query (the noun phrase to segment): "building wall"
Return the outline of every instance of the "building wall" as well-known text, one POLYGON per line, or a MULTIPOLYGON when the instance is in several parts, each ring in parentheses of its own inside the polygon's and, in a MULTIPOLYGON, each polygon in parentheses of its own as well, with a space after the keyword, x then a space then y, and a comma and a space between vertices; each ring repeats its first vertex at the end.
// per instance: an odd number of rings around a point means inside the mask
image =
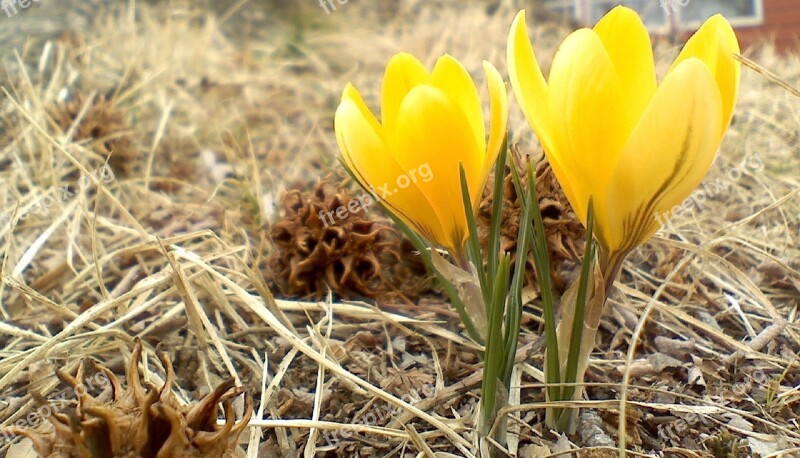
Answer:
POLYGON ((592 5, 604 5, 607 11, 620 1, 637 9, 654 35, 677 41, 686 39, 704 19, 716 12, 725 11, 735 28, 743 49, 757 46, 766 40, 774 41, 779 51, 800 53, 800 0, 761 0, 756 5, 763 7, 763 21, 759 22, 759 17, 733 17, 735 7, 730 8, 729 0, 619 0, 615 1, 597 0, 542 0, 541 6, 555 14, 561 14, 574 17, 577 25, 591 25, 599 18, 592 14, 592 5))
POLYGON ((756 27, 737 27, 737 34, 744 49, 762 42, 766 39, 774 39, 777 48, 783 52, 800 52, 800 0, 764 0, 764 23, 756 27))

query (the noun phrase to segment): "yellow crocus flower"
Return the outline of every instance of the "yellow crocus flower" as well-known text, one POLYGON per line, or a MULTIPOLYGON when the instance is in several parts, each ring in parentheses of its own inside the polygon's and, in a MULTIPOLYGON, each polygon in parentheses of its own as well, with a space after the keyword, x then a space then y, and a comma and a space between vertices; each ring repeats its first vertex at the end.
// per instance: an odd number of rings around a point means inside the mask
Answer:
POLYGON ((461 255, 468 232, 459 176, 459 163, 463 164, 470 193, 471 202, 476 205, 504 140, 507 117, 507 97, 504 82, 498 71, 488 62, 483 62, 490 98, 491 125, 487 139, 482 106, 475 83, 462 65, 450 55, 441 56, 430 73, 413 55, 401 53, 394 56, 387 65, 382 85, 381 104, 381 121, 377 120, 352 84, 347 83, 335 116, 335 133, 344 162, 363 187, 374 191, 373 195, 398 217, 424 237, 457 255, 461 255))
POLYGON ((657 84, 650 38, 638 14, 631 9, 619 6, 607 13, 594 27, 577 30, 566 38, 554 56, 548 78, 544 78, 526 31, 524 11, 519 12, 512 24, 508 40, 507 59, 511 84, 526 117, 540 141, 554 171, 578 217, 585 223, 589 199, 593 199, 596 218, 596 234, 605 256, 620 257, 651 237, 659 227, 658 216, 668 211, 687 197, 707 173, 732 117, 739 86, 740 65, 733 56, 740 51, 737 39, 727 20, 720 15, 713 16, 691 37, 661 82, 657 84))

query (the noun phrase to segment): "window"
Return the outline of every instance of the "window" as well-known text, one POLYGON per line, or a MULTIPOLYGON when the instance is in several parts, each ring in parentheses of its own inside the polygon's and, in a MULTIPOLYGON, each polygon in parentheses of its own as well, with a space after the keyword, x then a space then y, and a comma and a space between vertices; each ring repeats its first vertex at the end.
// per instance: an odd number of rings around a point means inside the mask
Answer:
POLYGON ((679 26, 689 28, 699 27, 706 18, 721 12, 730 22, 734 26, 748 26, 759 25, 763 23, 764 15, 763 0, 690 0, 681 0, 676 12, 680 19, 679 26))
POLYGON ((620 0, 616 1, 600 0, 545 0, 545 6, 553 11, 564 14, 570 14, 582 23, 589 25, 595 23, 605 14, 617 5, 624 5, 638 11, 648 29, 661 32, 678 29, 696 29, 710 16, 721 12, 733 26, 750 26, 762 24, 764 16, 763 0, 620 0))
POLYGON ((623 5, 635 10, 639 13, 646 26, 651 29, 660 29, 667 26, 667 15, 659 0, 639 0, 617 1, 599 1, 595 0, 589 2, 590 6, 590 13, 588 23, 594 24, 604 15, 613 8, 618 5, 623 5))
POLYGON ((576 0, 549 0, 545 2, 547 8, 555 13, 565 16, 578 18, 577 9, 577 4, 576 0))

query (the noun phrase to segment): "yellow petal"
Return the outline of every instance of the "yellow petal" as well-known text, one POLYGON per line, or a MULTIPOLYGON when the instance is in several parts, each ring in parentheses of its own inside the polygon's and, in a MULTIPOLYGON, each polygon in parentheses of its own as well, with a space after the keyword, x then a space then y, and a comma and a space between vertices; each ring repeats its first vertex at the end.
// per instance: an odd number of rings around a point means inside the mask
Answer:
POLYGON ((495 163, 506 135, 508 112, 508 103, 506 87, 501 75, 493 65, 484 60, 483 66, 487 81, 488 90, 490 98, 490 104, 491 120, 489 137, 483 165, 483 170, 480 182, 473 196, 473 203, 477 205, 477 197, 482 190, 495 163))
POLYGON ((554 137, 549 110, 549 90, 527 34, 525 16, 525 10, 520 10, 513 21, 509 34, 507 50, 507 64, 510 82, 517 100, 527 120, 531 126, 548 157, 549 162, 559 180, 567 198, 574 206, 578 200, 580 185, 578 181, 569 177, 568 170, 571 175, 575 167, 573 160, 566 161, 559 153, 554 137))
POLYGON ((684 60, 694 57, 700 59, 708 68, 714 77, 721 93, 723 108, 723 115, 720 126, 721 133, 726 130, 732 118, 734 108, 738 95, 741 65, 733 56, 740 53, 738 40, 732 28, 726 19, 722 15, 717 14, 706 21, 701 27, 688 41, 670 69, 671 72, 684 60))
POLYGON ((471 193, 478 184, 484 152, 479 149, 467 118, 459 107, 440 90, 431 86, 421 85, 411 90, 401 105, 392 142, 395 149, 395 158, 404 170, 417 170, 426 163, 433 177, 427 182, 418 179, 416 184, 434 209, 446 236, 438 242, 447 247, 460 248, 467 234, 465 214, 462 202, 459 172, 459 162, 463 163, 471 193))
POLYGON ((430 75, 427 69, 413 55, 406 53, 398 53, 390 59, 385 70, 381 92, 381 122, 388 131, 393 131, 400 106, 404 98, 413 87, 426 83, 430 80, 430 75))
POLYGON ((383 203, 397 216, 424 236, 435 241, 444 239, 444 233, 435 212, 416 184, 412 182, 400 192, 392 192, 397 186, 398 177, 406 176, 407 171, 398 164, 386 140, 384 129, 377 121, 353 86, 348 84, 345 89, 341 103, 336 111, 334 122, 337 141, 345 163, 363 186, 372 190, 377 199, 382 199, 383 203))
POLYGON ((525 116, 545 149, 553 149, 553 143, 550 132, 550 123, 548 109, 548 87, 527 34, 525 16, 525 10, 520 10, 513 21, 509 34, 507 50, 507 63, 510 82, 518 101, 525 116))
MULTIPOLYGON (((343 92, 340 104, 334 117, 335 132, 342 156, 347 166, 353 171, 357 170, 348 150, 344 148, 344 134, 353 132, 353 126, 367 124, 366 129, 373 144, 371 149, 376 151, 379 149, 387 151, 384 129, 364 102, 360 94, 351 83, 347 83, 343 92)), ((360 179, 362 186, 369 186, 365 181, 360 179)))
POLYGON ((622 85, 625 89, 623 96, 627 98, 625 117, 618 120, 632 130, 642 113, 649 103, 656 89, 657 84, 651 42, 647 29, 636 12, 623 6, 617 6, 605 15, 594 27, 612 61, 622 85))
POLYGON ((482 151, 485 147, 485 128, 481 104, 478 92, 474 82, 469 74, 463 66, 451 56, 445 55, 438 59, 431 74, 431 85, 437 88, 450 98, 463 112, 468 119, 477 144, 482 151))
POLYGON ((659 227, 656 216, 684 200, 704 177, 712 163, 721 139, 718 127, 723 115, 721 98, 712 74, 700 60, 691 57, 673 69, 665 78, 625 147, 610 182, 604 213, 598 212, 598 226, 603 243, 612 251, 626 251, 646 241, 659 227))
POLYGON ((590 29, 581 29, 569 35, 561 45, 554 58, 550 72, 549 83, 550 92, 549 107, 556 150, 549 153, 547 158, 557 157, 563 170, 553 169, 561 183, 569 182, 576 195, 568 197, 579 219, 585 223, 590 195, 599 203, 604 201, 604 193, 615 164, 632 128, 620 121, 628 111, 623 89, 611 59, 597 33, 590 29))

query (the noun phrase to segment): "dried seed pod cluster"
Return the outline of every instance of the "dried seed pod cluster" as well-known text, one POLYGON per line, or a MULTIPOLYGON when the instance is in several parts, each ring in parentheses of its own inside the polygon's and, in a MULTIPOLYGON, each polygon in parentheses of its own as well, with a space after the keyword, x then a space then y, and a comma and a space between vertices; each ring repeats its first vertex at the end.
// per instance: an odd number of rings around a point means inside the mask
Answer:
POLYGON ((370 205, 375 206, 374 199, 366 194, 355 196, 337 184, 327 180, 320 180, 310 193, 292 189, 282 198, 280 220, 269 228, 274 247, 268 262, 273 281, 286 297, 323 298, 329 289, 344 298, 366 297, 371 298, 399 295, 414 297, 429 287, 424 268, 412 254, 413 247, 388 225, 367 213, 370 205))
POLYGON ((89 363, 99 373, 104 375, 110 386, 110 400, 104 400, 90 395, 85 388, 87 360, 82 361, 75 377, 60 370, 57 376, 75 392, 77 400, 64 412, 57 412, 53 408, 47 417, 52 426, 49 431, 43 432, 13 427, 7 431, 30 438, 39 456, 50 458, 137 457, 146 458, 198 458, 225 457, 232 458, 243 455, 238 446, 238 438, 247 425, 252 413, 252 400, 245 394, 244 417, 237 424, 232 400, 244 391, 234 387, 233 380, 226 381, 198 402, 182 407, 172 390, 175 376, 170 359, 163 352, 159 356, 166 370, 165 383, 160 387, 150 383, 143 384, 137 367, 143 347, 137 339, 126 373, 127 387, 123 388, 115 374, 109 369, 93 361, 89 363), (220 404, 225 414, 225 425, 217 425, 217 412, 220 404))
POLYGON ((131 134, 132 128, 127 122, 122 111, 115 107, 113 101, 99 96, 92 101, 85 113, 81 113, 86 102, 84 97, 78 95, 71 100, 56 106, 50 111, 54 121, 66 132, 77 121, 72 139, 77 142, 88 142, 88 146, 103 159, 108 158, 108 164, 116 174, 123 176, 129 175, 140 153, 131 134))
MULTIPOLYGON (((565 261, 572 261, 582 258, 585 235, 585 230, 575 215, 563 191, 547 161, 543 157, 535 165, 535 180, 540 209, 543 219, 551 264, 551 274, 556 288, 563 291, 568 280, 565 270, 565 261)), ((521 213, 521 208, 513 181, 513 176, 510 172, 505 174, 503 216, 503 223, 501 227, 501 238, 502 250, 515 253, 521 213)), ((492 185, 485 188, 478 215, 478 226, 485 244, 491 219, 492 197, 492 185)), ((523 187, 527 187, 526 160, 521 159, 518 151, 514 150, 510 161, 516 165, 523 187)), ((527 267, 529 284, 539 284, 530 282, 535 271, 531 256, 527 267)))

